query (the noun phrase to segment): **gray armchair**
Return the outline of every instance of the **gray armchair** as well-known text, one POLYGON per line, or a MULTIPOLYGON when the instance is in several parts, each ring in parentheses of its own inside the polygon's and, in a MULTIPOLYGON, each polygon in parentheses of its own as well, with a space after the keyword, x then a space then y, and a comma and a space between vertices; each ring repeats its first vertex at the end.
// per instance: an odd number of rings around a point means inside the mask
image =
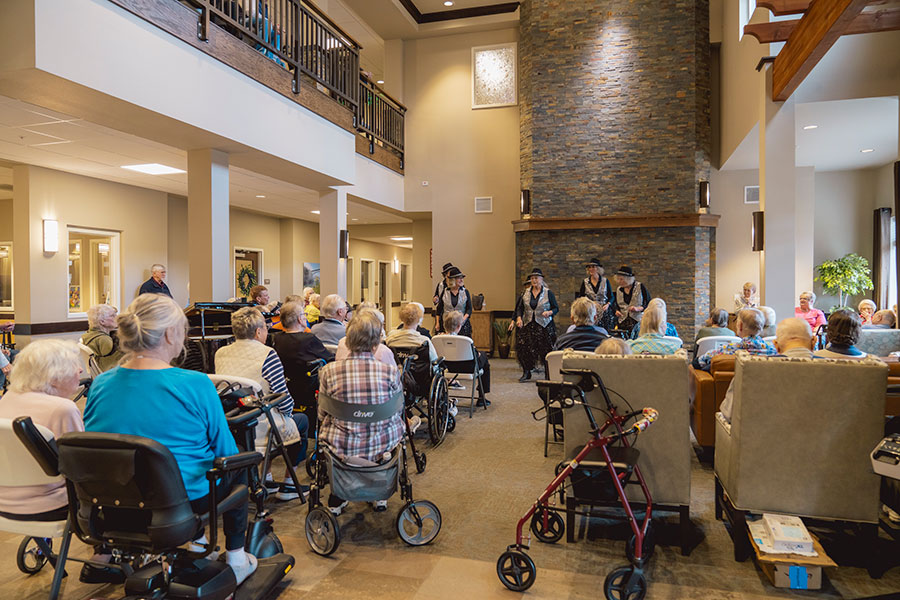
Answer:
MULTIPOLYGON (((687 555, 690 530, 689 508, 691 496, 691 459, 688 356, 680 349, 675 355, 661 356, 656 355, 600 356, 592 353, 567 351, 563 357, 563 369, 588 369, 598 374, 607 388, 623 395, 636 411, 648 406, 659 410, 659 419, 644 433, 639 436, 636 446, 641 453, 638 464, 651 492, 654 511, 676 512, 680 515, 682 553, 687 555)), ((589 426, 583 410, 568 409, 564 411, 564 439, 566 458, 571 458, 582 448, 589 438, 589 426)), ((574 509, 583 499, 567 498, 569 540, 574 541, 574 509)), ((630 501, 642 506, 644 497, 638 485, 625 488, 630 501)), ((599 389, 588 393, 587 400, 593 406, 605 406, 599 389)), ((618 405, 620 414, 628 413, 628 408, 618 396, 610 392, 614 404, 618 405)), ((600 411, 594 411, 596 418, 601 424, 604 418, 600 411)), ((571 380, 573 376, 563 376, 571 380)))
POLYGON ((876 535, 879 516, 879 478, 872 472, 868 454, 882 436, 888 366, 873 357, 860 361, 752 356, 740 351, 736 358, 732 419, 729 425, 718 412, 716 422, 715 459, 716 489, 716 517, 721 518, 724 512, 731 522, 736 561, 747 558, 751 549, 745 529, 746 513, 775 512, 819 519, 870 524, 869 532, 876 535))

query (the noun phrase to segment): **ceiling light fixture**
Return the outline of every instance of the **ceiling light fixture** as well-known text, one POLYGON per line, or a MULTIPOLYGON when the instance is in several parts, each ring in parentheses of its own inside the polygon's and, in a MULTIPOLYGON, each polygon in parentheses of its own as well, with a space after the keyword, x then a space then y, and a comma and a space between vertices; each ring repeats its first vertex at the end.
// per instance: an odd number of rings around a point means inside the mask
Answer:
POLYGON ((381 85, 385 83, 384 80, 377 80, 377 84, 381 85))
POLYGON ((147 163, 149 164, 125 165, 121 166, 121 168, 150 175, 160 175, 179 174, 186 173, 186 171, 172 167, 156 163, 147 163))
POLYGON ((320 214, 320 210, 314 210, 310 212, 313 214, 319 215, 320 214))
POLYGON ((804 130, 812 130, 818 128, 818 125, 808 125, 803 127, 804 130))
POLYGON ((454 2, 450 0, 447 0, 443 2, 444 6, 445 6, 449 7, 454 5, 454 2))
POLYGON ((390 239, 394 241, 413 241, 413 237, 401 236, 391 236, 390 239))
POLYGON ((861 153, 870 153, 874 152, 874 149, 872 148, 868 148, 860 150, 861 153))
POLYGON ((257 195, 254 197, 261 199, 263 199, 267 197, 264 195, 257 195))

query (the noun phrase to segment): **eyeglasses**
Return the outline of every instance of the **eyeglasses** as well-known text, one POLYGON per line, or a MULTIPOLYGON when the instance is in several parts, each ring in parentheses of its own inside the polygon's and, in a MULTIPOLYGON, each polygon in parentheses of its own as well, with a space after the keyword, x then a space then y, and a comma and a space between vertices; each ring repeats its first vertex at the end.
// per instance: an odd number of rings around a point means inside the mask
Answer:
POLYGON ((802 301, 804 300, 809 301, 811 301, 811 297, 802 296, 798 299, 802 301))

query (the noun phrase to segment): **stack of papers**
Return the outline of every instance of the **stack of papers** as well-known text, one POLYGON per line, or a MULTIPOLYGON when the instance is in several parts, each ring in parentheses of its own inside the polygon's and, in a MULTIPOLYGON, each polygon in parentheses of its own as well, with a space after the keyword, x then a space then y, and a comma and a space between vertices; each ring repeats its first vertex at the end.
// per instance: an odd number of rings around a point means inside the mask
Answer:
MULTIPOLYGON (((755 521, 748 521, 748 529, 753 540, 761 552, 769 554, 793 554, 801 556, 812 557, 818 556, 818 552, 814 550, 805 551, 801 550, 788 550, 776 547, 774 543, 763 519, 755 521)), ((806 535, 809 535, 807 531, 806 535)))

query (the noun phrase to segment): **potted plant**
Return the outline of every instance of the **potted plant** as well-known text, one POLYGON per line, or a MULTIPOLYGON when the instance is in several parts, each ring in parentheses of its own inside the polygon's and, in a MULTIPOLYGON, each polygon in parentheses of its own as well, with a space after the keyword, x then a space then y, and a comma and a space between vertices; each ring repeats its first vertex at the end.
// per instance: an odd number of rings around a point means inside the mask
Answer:
POLYGON ((492 326, 497 339, 498 347, 498 352, 501 359, 505 359, 509 358, 510 350, 510 346, 512 335, 512 330, 510 329, 511 321, 510 319, 497 319, 493 321, 492 326))
POLYGON ((814 281, 821 281, 824 289, 827 294, 838 296, 838 305, 832 309, 846 307, 849 303, 851 297, 873 289, 874 286, 870 276, 871 272, 867 259, 854 253, 850 253, 838 259, 826 261, 816 267, 817 275, 814 281))

